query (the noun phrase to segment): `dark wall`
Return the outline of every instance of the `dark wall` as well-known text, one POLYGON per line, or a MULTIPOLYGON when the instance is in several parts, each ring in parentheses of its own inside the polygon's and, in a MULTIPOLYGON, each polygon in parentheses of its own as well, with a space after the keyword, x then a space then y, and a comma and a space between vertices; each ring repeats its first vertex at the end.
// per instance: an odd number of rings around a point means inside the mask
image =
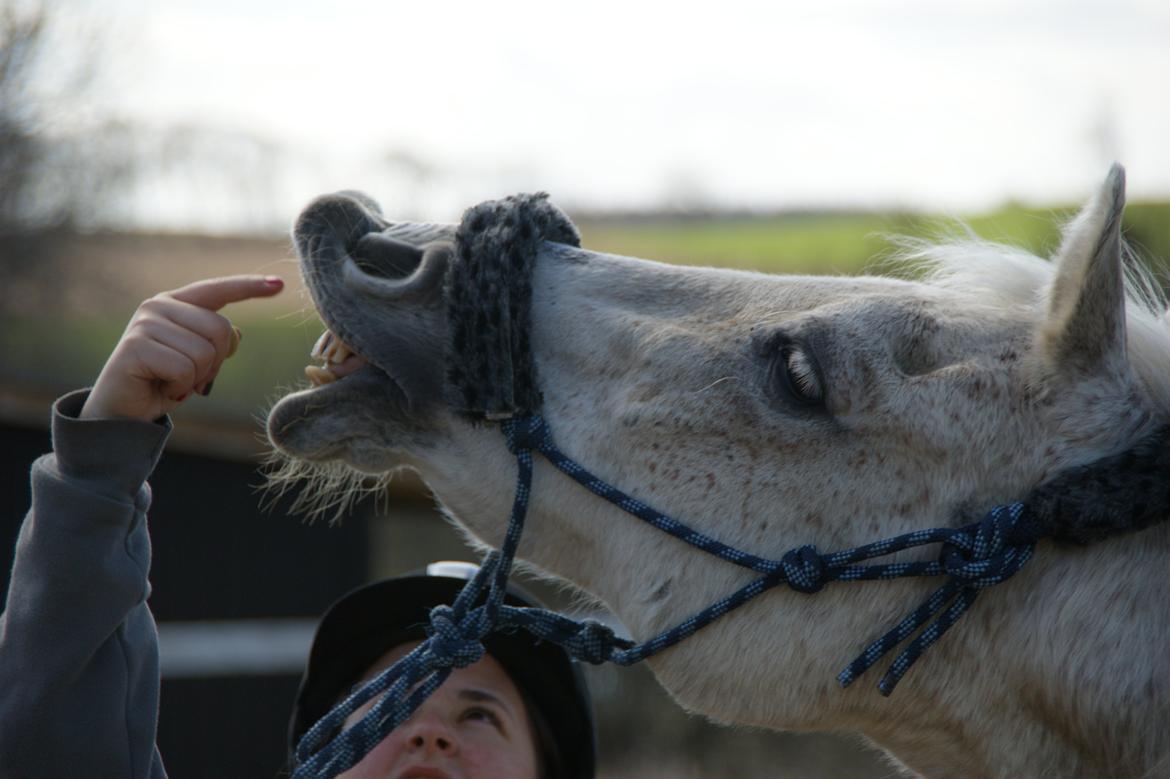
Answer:
POLYGON ((5 573, 0 589, 6 597, 8 586, 7 575, 10 570, 17 530, 30 504, 29 471, 32 461, 40 454, 52 448, 48 429, 38 430, 0 425, 0 509, 0 562, 5 573))
POLYGON ((256 487, 263 479, 253 465, 167 451, 150 481, 153 492, 150 526, 153 548, 151 607, 159 621, 299 616, 319 615, 340 593, 364 582, 367 576, 366 524, 359 515, 333 527, 326 522, 308 523, 288 513, 287 501, 263 512, 256 487))
MULTIPOLYGON (((212 620, 265 617, 317 617, 339 594, 367 580, 366 522, 359 515, 334 528, 325 523, 309 525, 287 514, 285 504, 261 513, 254 487, 262 480, 253 465, 167 451, 150 481, 155 499, 149 518, 153 548, 151 607, 158 621, 212 620)), ((298 679, 294 675, 167 680, 162 685, 158 742, 169 772, 175 777, 270 777, 279 774, 285 758, 285 726, 298 679)), ((0 562, 6 574, 10 569, 16 534, 30 502, 28 470, 33 460, 51 447, 47 430, 0 425, 0 562)))

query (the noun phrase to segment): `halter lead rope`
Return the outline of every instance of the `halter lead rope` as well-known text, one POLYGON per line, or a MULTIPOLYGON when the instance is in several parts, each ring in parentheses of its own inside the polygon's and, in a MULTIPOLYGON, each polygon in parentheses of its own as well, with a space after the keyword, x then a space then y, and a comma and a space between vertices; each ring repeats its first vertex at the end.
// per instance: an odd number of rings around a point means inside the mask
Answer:
POLYGON ((995 507, 979 522, 960 527, 917 531, 847 550, 822 555, 811 544, 794 548, 777 560, 758 557, 722 543, 658 511, 596 477, 557 449, 546 421, 537 412, 541 401, 528 348, 531 272, 539 242, 549 235, 576 246, 580 238, 566 218, 541 195, 515 197, 469 209, 459 229, 457 261, 448 278, 449 314, 455 321, 489 323, 495 340, 476 344, 473 328, 453 327, 450 355, 467 361, 449 369, 454 405, 474 420, 506 419, 501 426, 518 466, 516 491, 504 543, 488 557, 451 606, 432 608, 427 640, 339 704, 309 730, 297 744, 295 777, 333 777, 356 764, 425 701, 454 670, 474 664, 486 653, 482 641, 492 631, 521 629, 564 648, 575 660, 631 665, 670 647, 778 584, 811 595, 830 582, 945 575, 948 579, 916 609, 870 645, 837 675, 843 688, 920 629, 920 633, 897 656, 877 686, 887 696, 918 658, 966 612, 981 590, 1008 579, 1028 562, 1042 537, 1083 544, 1162 521, 1170 501, 1170 426, 1163 427, 1128 451, 1070 471, 1035 490, 1024 502, 995 507), (639 644, 617 637, 610 628, 592 620, 579 621, 542 609, 503 606, 506 585, 527 512, 535 452, 595 494, 653 526, 709 554, 762 575, 679 624, 639 644), (937 560, 862 566, 855 563, 932 543, 942 544, 937 560), (355 725, 342 730, 345 720, 374 696, 383 696, 355 725), (482 301, 459 291, 458 279, 484 294, 482 301), (504 390, 474 386, 484 381, 510 383, 504 390), (1107 488, 1113 498, 1103 509, 1097 490, 1107 488), (501 258, 495 267, 476 267, 494 257, 501 258), (1068 516, 1076 508, 1080 520, 1068 516))

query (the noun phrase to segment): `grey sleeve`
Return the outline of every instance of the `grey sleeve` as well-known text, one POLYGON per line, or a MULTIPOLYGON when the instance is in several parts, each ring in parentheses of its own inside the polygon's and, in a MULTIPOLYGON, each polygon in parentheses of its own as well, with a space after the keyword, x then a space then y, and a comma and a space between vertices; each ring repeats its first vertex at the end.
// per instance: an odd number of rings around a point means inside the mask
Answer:
POLYGON ((157 630, 147 604, 150 545, 145 518, 151 497, 147 483, 171 428, 169 419, 154 423, 120 420, 77 420, 86 392, 67 394, 53 406, 53 453, 39 458, 32 467, 32 506, 20 530, 5 611, 0 615, 0 777, 166 777, 156 744, 159 683, 157 630))

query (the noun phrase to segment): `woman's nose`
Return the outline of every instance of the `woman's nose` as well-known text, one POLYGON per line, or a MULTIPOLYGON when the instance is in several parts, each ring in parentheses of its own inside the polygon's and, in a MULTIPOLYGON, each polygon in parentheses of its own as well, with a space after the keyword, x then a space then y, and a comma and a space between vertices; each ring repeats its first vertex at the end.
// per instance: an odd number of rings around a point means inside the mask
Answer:
POLYGON ((453 733, 441 717, 430 715, 425 715, 409 723, 406 735, 409 750, 427 755, 436 754, 454 755, 457 749, 457 744, 453 733))

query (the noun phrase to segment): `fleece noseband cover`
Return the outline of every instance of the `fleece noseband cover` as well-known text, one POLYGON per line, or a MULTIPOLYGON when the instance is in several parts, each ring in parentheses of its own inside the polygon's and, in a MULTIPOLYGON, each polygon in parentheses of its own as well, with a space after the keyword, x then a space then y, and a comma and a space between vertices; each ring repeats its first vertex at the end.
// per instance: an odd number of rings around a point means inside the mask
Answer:
POLYGON ((580 247, 580 233, 563 212, 549 202, 547 193, 517 195, 476 205, 466 211, 456 233, 454 256, 448 267, 444 283, 449 333, 447 371, 449 402, 454 409, 474 421, 492 421, 538 413, 542 401, 531 353, 532 273, 541 242, 551 241, 580 247))

